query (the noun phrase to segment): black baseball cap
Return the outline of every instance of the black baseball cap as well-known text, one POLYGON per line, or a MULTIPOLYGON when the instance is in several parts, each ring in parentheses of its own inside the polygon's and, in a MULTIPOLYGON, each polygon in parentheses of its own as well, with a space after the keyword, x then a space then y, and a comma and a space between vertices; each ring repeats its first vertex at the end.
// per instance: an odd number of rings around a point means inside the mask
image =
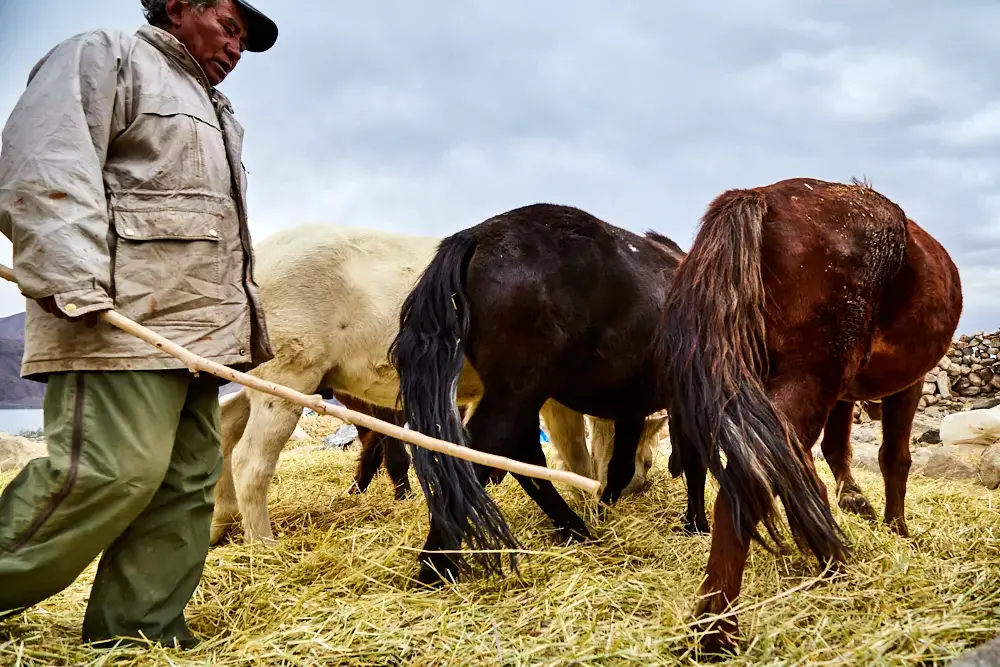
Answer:
POLYGON ((263 52, 271 48, 276 41, 278 34, 278 29, 275 23, 260 11, 244 0, 234 0, 235 4, 241 9, 247 25, 246 50, 252 52, 263 52))

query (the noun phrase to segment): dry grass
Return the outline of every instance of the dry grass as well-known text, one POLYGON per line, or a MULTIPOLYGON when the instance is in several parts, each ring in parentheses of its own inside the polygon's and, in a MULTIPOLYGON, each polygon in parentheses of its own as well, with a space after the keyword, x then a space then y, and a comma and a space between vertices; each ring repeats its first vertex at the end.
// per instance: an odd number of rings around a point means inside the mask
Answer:
POLYGON ((300 418, 299 425, 311 438, 321 440, 327 435, 333 433, 345 423, 341 420, 332 416, 323 414, 300 418))
MULTIPOLYGON (((68 589, 0 628, 0 665, 431 665, 694 664, 695 631, 688 626, 695 595, 707 558, 709 537, 685 537, 678 528, 686 504, 683 483, 667 477, 662 456, 655 463, 651 488, 644 496, 625 499, 604 519, 597 518, 593 504, 565 491, 572 505, 588 520, 600 542, 596 546, 554 546, 549 522, 510 477, 493 492, 530 554, 522 558, 522 580, 473 580, 435 592, 418 589, 413 581, 415 552, 425 536, 426 516, 422 497, 396 502, 384 472, 363 496, 344 495, 352 478, 355 452, 316 451, 310 443, 284 454, 269 502, 280 545, 270 550, 234 542, 211 550, 201 588, 188 608, 189 625, 206 641, 196 650, 184 653, 157 648, 98 652, 79 646, 79 632, 93 565, 68 589)), ((774 557, 757 547, 752 550, 741 599, 742 651, 729 665, 937 665, 1000 632, 1000 516, 992 505, 997 495, 968 483, 945 483, 914 477, 909 486, 908 515, 913 540, 900 540, 882 527, 836 511, 856 549, 856 558, 841 578, 819 581, 815 562, 801 557, 774 557)), ((881 478, 860 470, 855 473, 876 506, 882 507, 881 478)))

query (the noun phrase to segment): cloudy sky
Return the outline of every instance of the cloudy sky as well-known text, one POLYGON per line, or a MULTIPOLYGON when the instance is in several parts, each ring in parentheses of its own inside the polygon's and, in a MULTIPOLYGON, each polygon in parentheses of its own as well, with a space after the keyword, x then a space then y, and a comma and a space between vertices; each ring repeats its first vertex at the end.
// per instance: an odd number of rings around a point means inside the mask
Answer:
MULTIPOLYGON (((278 229, 316 220, 441 236, 513 207, 544 200, 575 205, 635 232, 654 227, 688 248, 707 202, 726 188, 754 186, 797 175, 837 180, 864 175, 946 245, 962 272, 966 306, 959 331, 1000 328, 1000 82, 998 78, 1000 5, 982 0, 941 3, 928 0, 721 0, 681 3, 652 0, 382 0, 371 2, 253 0, 276 20, 281 32, 275 48, 264 54, 247 54, 223 86, 247 132, 245 143, 252 231, 257 239, 278 229)), ((0 115, 5 120, 21 92, 30 68, 57 40, 99 26, 133 30, 142 23, 140 0, 0 0, 0 115)), ((23 300, 13 288, 1 285, 0 317, 23 309, 23 300)), ((0 238, 0 262, 10 263, 10 245, 0 238)))

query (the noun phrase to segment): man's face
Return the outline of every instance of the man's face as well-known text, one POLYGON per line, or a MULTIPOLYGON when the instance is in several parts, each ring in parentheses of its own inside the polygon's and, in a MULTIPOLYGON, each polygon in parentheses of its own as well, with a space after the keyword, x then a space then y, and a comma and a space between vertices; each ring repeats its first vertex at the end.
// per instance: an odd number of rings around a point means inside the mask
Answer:
POLYGON ((246 23, 237 5, 231 0, 219 0, 215 6, 198 11, 182 0, 168 0, 167 13, 173 27, 169 31, 182 42, 204 71, 211 85, 215 86, 222 82, 237 64, 245 47, 246 23))

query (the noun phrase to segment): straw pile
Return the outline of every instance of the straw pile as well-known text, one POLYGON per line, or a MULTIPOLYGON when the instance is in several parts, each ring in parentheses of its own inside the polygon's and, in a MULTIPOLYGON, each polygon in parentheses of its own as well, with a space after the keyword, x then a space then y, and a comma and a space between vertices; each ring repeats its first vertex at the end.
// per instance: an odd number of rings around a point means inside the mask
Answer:
MULTIPOLYGON (((603 520, 596 515, 594 503, 562 488, 569 502, 588 521, 600 544, 574 547, 553 545, 549 522, 510 476, 493 493, 530 553, 522 558, 523 580, 472 580, 438 591, 422 590, 409 578, 415 574, 415 553, 426 535, 426 512, 421 496, 397 503, 385 473, 360 497, 343 494, 352 479, 356 451, 318 451, 314 440, 284 453, 269 498, 278 545, 271 549, 244 545, 240 539, 212 550, 200 589, 188 609, 189 624, 206 641, 193 652, 127 649, 108 654, 80 647, 78 637, 93 565, 68 590, 0 626, 0 664, 37 665, 431 665, 694 664, 695 631, 688 627, 694 596, 707 561, 709 536, 687 537, 679 529, 685 506, 684 482, 667 477, 665 456, 658 456, 650 475, 653 486, 642 496, 626 498, 603 520)), ((834 510, 857 550, 855 561, 839 579, 816 581, 816 562, 798 556, 774 557, 756 546, 752 549, 741 600, 742 653, 728 665, 938 664, 1000 633, 1000 517, 994 507, 995 494, 975 484, 911 478, 906 509, 913 540, 899 540, 883 527, 834 510)), ((855 475, 878 508, 883 506, 880 477, 859 469, 855 475)), ((832 489, 832 478, 824 462, 820 472, 832 489)))

